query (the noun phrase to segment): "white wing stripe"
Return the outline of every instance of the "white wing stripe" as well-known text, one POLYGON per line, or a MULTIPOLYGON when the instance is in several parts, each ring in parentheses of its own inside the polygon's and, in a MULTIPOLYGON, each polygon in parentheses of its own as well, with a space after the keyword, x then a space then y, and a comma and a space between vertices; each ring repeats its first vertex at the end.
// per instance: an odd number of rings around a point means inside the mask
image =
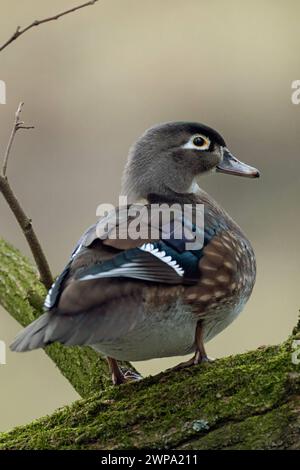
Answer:
POLYGON ((182 276, 184 275, 184 271, 182 267, 175 261, 177 260, 172 260, 172 257, 167 255, 165 251, 160 252, 158 248, 154 248, 154 245, 150 243, 147 243, 138 248, 140 249, 140 250, 148 252, 154 256, 155 256, 160 259, 174 269, 178 275, 182 276))

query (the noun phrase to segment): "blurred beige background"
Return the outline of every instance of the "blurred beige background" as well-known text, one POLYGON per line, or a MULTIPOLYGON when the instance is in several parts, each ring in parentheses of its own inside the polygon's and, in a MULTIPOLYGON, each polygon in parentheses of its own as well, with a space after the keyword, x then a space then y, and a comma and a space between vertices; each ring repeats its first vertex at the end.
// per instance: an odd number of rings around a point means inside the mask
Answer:
MULTIPOLYGON (((9 176, 17 193, 34 222, 55 274, 62 269, 73 246, 85 228, 94 221, 98 203, 117 201, 122 170, 129 145, 150 125, 167 120, 196 120, 207 123, 220 131, 237 157, 261 170, 262 178, 255 181, 220 175, 203 178, 203 185, 229 212, 245 230, 253 244, 257 255, 258 279, 253 295, 242 316, 223 333, 208 345, 209 355, 217 357, 248 350, 263 344, 280 342, 287 336, 296 322, 299 305, 299 252, 300 220, 299 216, 300 148, 300 107, 291 104, 291 81, 300 78, 299 31, 300 4, 296 1, 182 0, 104 0, 91 7, 30 31, 0 54, 0 78, 7 83, 7 105, 0 105, 0 147, 4 150, 15 110, 20 99, 25 101, 24 117, 28 124, 35 124, 36 129, 18 134, 9 167, 9 176)), ((41 351, 21 355, 8 353, 7 365, 0 367, 0 431, 28 422, 74 400, 78 396, 41 351)), ((81 0, 1 0, 0 42, 4 42, 18 25, 22 25, 78 4, 81 0)), ((0 196, 0 234, 29 255, 28 248, 11 214, 0 196)), ((0 338, 9 344, 20 326, 0 308, 0 338)), ((137 364, 144 374, 154 373, 178 361, 167 359, 137 364)))

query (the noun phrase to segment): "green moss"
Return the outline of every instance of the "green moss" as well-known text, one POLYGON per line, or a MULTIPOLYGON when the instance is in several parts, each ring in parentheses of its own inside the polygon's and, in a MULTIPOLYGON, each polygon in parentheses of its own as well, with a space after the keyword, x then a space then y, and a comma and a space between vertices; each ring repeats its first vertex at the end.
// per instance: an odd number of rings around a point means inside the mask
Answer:
POLYGON ((105 360, 100 357, 96 352, 89 347, 66 347, 58 343, 47 346, 46 351, 49 356, 55 363, 63 374, 69 381, 78 393, 83 397, 87 397, 94 393, 105 388, 110 385, 111 379, 108 372, 108 368, 105 360))
POLYGON ((197 449, 202 450, 206 449, 217 450, 250 450, 295 448, 295 443, 300 449, 299 434, 299 427, 300 423, 299 414, 295 413, 295 403, 287 404, 261 415, 250 417, 241 422, 237 422, 233 421, 197 439, 182 446, 185 449, 197 449))
POLYGON ((14 248, 0 238, 0 302, 7 311, 18 321, 24 326, 34 320, 40 313, 36 308, 36 301, 33 306, 30 303, 30 297, 41 298, 45 296, 45 289, 38 280, 36 271, 25 257, 24 257, 14 248))
POLYGON ((169 372, 134 383, 108 389, 61 410, 28 426, 18 428, 9 433, 0 435, 0 449, 106 449, 151 448, 155 449, 174 448, 206 449, 217 448, 270 448, 274 445, 280 447, 288 425, 293 433, 298 429, 297 437, 299 442, 299 426, 293 425, 298 419, 296 400, 300 387, 300 368, 291 363, 291 339, 281 346, 269 347, 245 354, 218 360, 214 364, 197 366, 178 372, 169 372), (195 426, 195 423, 205 423, 205 426, 195 426))

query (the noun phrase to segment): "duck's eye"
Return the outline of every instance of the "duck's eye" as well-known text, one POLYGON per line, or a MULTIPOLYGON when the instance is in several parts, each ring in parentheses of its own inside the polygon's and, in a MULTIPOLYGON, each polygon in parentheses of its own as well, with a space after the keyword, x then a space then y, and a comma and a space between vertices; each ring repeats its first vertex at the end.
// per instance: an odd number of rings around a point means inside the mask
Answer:
POLYGON ((186 149, 195 150, 195 149, 204 151, 209 150, 210 146, 211 143, 209 138, 203 135, 198 134, 193 136, 192 136, 189 141, 185 143, 182 147, 186 149))
POLYGON ((198 136, 193 139, 193 143, 195 146, 200 147, 206 146, 207 143, 204 138, 203 138, 199 136, 198 136))

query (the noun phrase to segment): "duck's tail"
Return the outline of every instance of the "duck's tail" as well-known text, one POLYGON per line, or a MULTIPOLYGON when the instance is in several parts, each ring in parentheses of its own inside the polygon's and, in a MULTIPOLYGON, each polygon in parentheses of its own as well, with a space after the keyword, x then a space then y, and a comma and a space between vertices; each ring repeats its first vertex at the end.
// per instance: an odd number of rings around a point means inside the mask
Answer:
POLYGON ((49 312, 42 315, 36 320, 29 325, 18 334, 13 342, 10 346, 11 351, 22 352, 27 351, 47 346, 45 340, 45 335, 46 329, 49 323, 50 317, 49 312))

